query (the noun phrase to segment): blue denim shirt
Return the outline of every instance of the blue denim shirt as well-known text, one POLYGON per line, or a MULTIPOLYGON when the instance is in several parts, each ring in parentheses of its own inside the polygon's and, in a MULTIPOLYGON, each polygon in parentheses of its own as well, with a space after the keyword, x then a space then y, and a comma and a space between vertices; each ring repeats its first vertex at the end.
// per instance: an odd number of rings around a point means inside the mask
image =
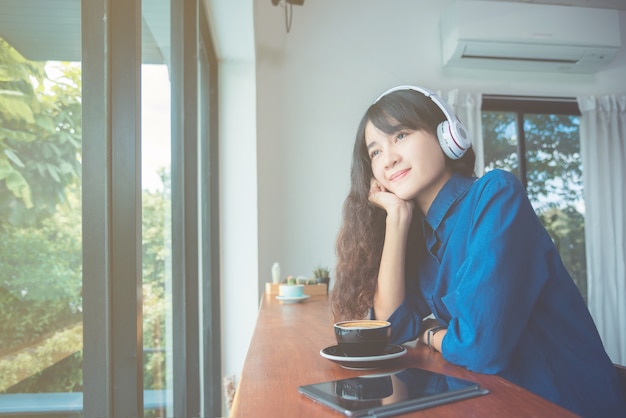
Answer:
POLYGON ((494 169, 478 179, 455 174, 440 191, 425 217, 419 218, 416 243, 407 253, 406 297, 403 303, 391 316, 393 343, 403 343, 419 336, 421 319, 431 313, 448 329, 442 344, 442 355, 448 361, 476 372, 499 375, 549 400, 586 417, 620 416, 626 409, 615 370, 603 347, 598 333, 583 299, 563 264, 556 248, 535 213, 520 182, 510 173, 494 169))

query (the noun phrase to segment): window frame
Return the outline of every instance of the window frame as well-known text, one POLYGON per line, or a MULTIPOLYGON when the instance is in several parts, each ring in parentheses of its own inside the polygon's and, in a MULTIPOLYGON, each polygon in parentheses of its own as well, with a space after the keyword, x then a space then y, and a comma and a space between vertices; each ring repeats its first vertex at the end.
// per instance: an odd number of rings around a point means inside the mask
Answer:
POLYGON ((200 185, 201 250, 200 251, 202 287, 201 291, 203 304, 200 310, 201 317, 202 359, 202 410, 205 417, 222 415, 221 318, 220 253, 219 180, 219 138, 218 119, 219 114, 218 103, 218 61, 207 18, 208 14, 204 2, 199 1, 199 55, 200 65, 199 72, 200 110, 207 113, 201 112, 199 118, 200 151, 197 155, 206 163, 200 165, 199 175, 200 185))
MULTIPOLYGON (((83 398, 83 416, 144 416, 141 274, 141 76, 141 0, 97 0, 81 3, 82 44, 83 96, 83 306, 84 311, 83 398)), ((219 228, 215 216, 218 208, 217 171, 217 60, 208 29, 207 15, 200 0, 171 0, 172 26, 172 185, 181 185, 172 189, 172 310, 174 325, 172 366, 173 374, 173 411, 175 416, 221 416, 221 396, 219 276, 219 228), (198 45, 204 45, 210 71, 207 79, 211 87, 203 92, 198 91, 198 45), (205 135, 199 136, 199 101, 204 102, 211 111, 205 135), (207 150, 211 173, 199 173, 198 150, 207 150), (199 239, 208 240, 208 253, 202 253, 205 274, 199 274, 199 239), (198 192, 208 188, 210 211, 204 212, 206 194, 198 192), (199 368, 200 358, 204 359, 204 373, 199 368)))
POLYGON ((577 98, 565 97, 518 96, 485 94, 482 98, 481 112, 487 111, 515 113, 516 117, 516 125, 517 129, 516 133, 518 141, 517 148, 518 155, 520 156, 519 161, 518 176, 526 190, 527 185, 526 166, 526 141, 523 122, 525 114, 538 114, 581 115, 576 99, 577 98))
POLYGON ((140 94, 141 36, 141 0, 101 0, 92 2, 81 2, 81 27, 90 30, 82 30, 83 130, 83 327, 83 412, 85 416, 143 416, 143 362, 141 321, 141 287, 140 254, 141 242, 141 200, 136 207, 140 193, 140 94), (130 175, 126 186, 117 184, 124 179, 113 174, 117 168, 130 175), (117 202, 132 202, 131 207, 122 209, 117 202), (127 253, 127 258, 115 256, 120 251, 127 253), (130 232, 125 238, 122 228, 130 232), (132 297, 123 298, 126 292, 132 297))

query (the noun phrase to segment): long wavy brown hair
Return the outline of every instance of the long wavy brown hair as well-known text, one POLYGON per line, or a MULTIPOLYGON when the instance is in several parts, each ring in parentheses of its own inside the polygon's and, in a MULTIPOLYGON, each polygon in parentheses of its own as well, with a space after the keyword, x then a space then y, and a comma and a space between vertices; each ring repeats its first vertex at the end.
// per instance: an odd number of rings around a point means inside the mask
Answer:
MULTIPOLYGON (((445 116, 439 107, 430 99, 418 92, 411 90, 399 90, 384 96, 369 107, 359 124, 354 145, 351 172, 351 188, 343 206, 342 222, 336 242, 337 262, 335 269, 335 281, 331 295, 331 305, 334 321, 365 318, 373 304, 385 232, 386 211, 369 203, 368 199, 370 180, 373 176, 370 159, 365 140, 365 127, 369 122, 385 133, 392 134, 405 129, 420 130, 436 135, 436 128, 439 123, 445 120, 445 116)), ((453 171, 469 176, 473 175, 475 155, 471 148, 458 160, 445 159, 453 171)))

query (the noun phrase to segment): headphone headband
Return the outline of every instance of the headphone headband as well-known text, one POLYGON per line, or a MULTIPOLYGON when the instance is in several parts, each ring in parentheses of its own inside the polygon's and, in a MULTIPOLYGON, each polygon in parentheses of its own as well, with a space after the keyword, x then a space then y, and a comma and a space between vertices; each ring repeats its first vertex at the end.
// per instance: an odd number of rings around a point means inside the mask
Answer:
POLYGON ((432 100, 443 112, 445 117, 450 121, 458 119, 452 110, 443 99, 440 98, 435 92, 425 88, 411 85, 398 85, 400 86, 393 87, 384 92, 376 99, 375 103, 379 101, 383 97, 391 93, 396 91, 407 90, 411 90, 416 91, 422 94, 432 100))
POLYGON ((383 97, 395 91, 406 90, 412 90, 417 91, 423 94, 428 97, 436 93, 425 88, 411 85, 399 85, 388 89, 378 96, 374 103, 379 101, 383 97))
POLYGON ((438 125, 437 130, 437 137, 444 152, 450 159, 460 159, 471 145, 471 140, 466 129, 446 102, 439 97, 436 93, 428 89, 411 85, 401 85, 391 88, 382 93, 373 103, 376 103, 385 96, 393 92, 403 90, 412 90, 420 93, 433 101, 440 109, 447 120, 438 125))

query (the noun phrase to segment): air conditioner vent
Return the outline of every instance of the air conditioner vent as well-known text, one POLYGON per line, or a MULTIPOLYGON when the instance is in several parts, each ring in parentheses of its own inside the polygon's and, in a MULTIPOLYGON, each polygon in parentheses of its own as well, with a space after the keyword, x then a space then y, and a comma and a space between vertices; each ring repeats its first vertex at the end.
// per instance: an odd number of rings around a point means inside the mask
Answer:
POLYGON ((590 73, 598 71, 613 60, 620 46, 619 12, 615 10, 505 2, 469 1, 460 1, 451 5, 442 18, 441 25, 443 65, 449 67, 514 70, 523 71, 552 71, 590 73))

